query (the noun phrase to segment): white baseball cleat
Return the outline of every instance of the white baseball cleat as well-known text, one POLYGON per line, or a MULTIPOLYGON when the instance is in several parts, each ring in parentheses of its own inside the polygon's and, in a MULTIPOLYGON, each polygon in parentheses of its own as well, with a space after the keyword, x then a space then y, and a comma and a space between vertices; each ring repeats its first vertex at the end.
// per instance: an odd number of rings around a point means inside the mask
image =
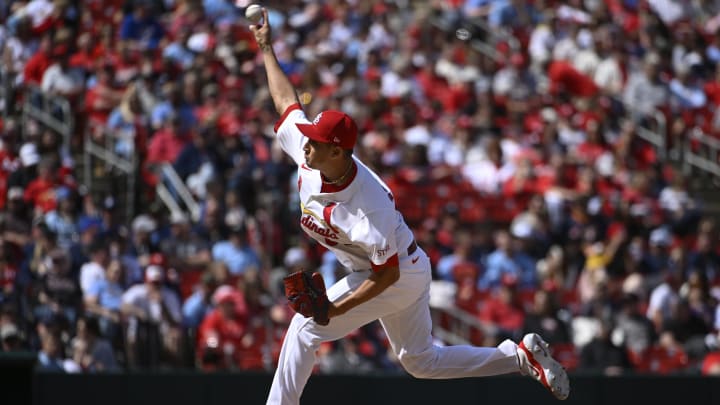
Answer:
POLYGON ((570 390, 570 384, 568 376, 564 368, 554 359, 549 355, 549 346, 538 334, 530 333, 524 336, 518 347, 517 352, 519 360, 521 373, 530 376, 538 381, 549 390, 557 399, 564 400, 568 397, 570 390))

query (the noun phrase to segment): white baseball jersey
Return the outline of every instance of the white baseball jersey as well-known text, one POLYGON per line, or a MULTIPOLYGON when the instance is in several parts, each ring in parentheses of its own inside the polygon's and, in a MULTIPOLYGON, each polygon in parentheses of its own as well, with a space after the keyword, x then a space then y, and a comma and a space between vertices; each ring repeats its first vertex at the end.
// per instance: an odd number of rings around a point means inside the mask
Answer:
POLYGON ((414 239, 412 233, 395 207, 394 198, 388 186, 366 166, 353 156, 356 169, 351 181, 344 187, 326 187, 323 191, 323 184, 320 171, 309 168, 305 163, 303 148, 307 139, 295 124, 311 124, 298 103, 287 109, 275 126, 275 130, 282 148, 298 165, 298 186, 301 204, 301 227, 308 235, 333 252, 341 264, 352 270, 377 270, 389 265, 398 265, 398 258, 406 254, 408 247, 414 239))
MULTIPOLYGON (((433 344, 429 299, 431 277, 430 260, 420 247, 408 256, 407 251, 413 238, 400 213, 396 211, 392 195, 387 186, 371 171, 354 157, 356 171, 348 184, 341 188, 324 186, 320 173, 305 166, 303 146, 307 140, 295 124, 309 122, 298 104, 288 108, 275 127, 281 146, 299 166, 299 178, 298 185, 302 207, 301 225, 307 234, 335 253, 341 264, 353 270, 378 270, 395 264, 401 268, 399 279, 375 297, 332 319, 328 325, 320 325, 300 314, 294 316, 285 336, 267 401, 267 405, 298 405, 303 389, 313 370, 320 343, 339 339, 349 332, 377 319, 385 330, 394 353, 407 371, 418 378, 450 378, 473 377, 518 372, 517 345, 508 339, 495 348, 480 348, 467 345, 440 347, 433 344)), ((335 302, 354 293, 368 279, 369 271, 358 271, 350 273, 327 289, 328 300, 335 302)))

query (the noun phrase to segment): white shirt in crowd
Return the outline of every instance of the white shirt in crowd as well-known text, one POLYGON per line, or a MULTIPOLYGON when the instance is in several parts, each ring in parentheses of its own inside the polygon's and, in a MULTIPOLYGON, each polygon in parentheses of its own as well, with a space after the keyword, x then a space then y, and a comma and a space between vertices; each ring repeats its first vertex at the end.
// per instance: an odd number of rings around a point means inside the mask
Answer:
MULTIPOLYGON (((129 305, 142 310, 146 313, 149 319, 158 323, 162 320, 162 307, 161 302, 155 301, 150 299, 150 290, 147 284, 143 283, 131 286, 122 296, 122 305, 129 305)), ((173 321, 179 323, 182 319, 181 305, 179 300, 175 293, 162 286, 160 291, 162 302, 165 306, 169 315, 173 321)))
POLYGON ((50 66, 44 73, 41 85, 42 90, 46 92, 50 92, 62 94, 72 94, 80 91, 83 84, 82 78, 79 72, 73 69, 63 70, 60 65, 56 63, 50 66))
POLYGON ((513 163, 507 163, 498 167, 491 161, 486 159, 478 162, 465 165, 462 169, 463 177, 472 183, 475 189, 483 193, 493 195, 500 194, 503 184, 514 175, 515 167, 513 163))
POLYGON ((86 296, 88 292, 98 281, 105 280, 105 270, 100 264, 91 261, 86 263, 81 266, 80 273, 80 285, 84 296, 86 296))

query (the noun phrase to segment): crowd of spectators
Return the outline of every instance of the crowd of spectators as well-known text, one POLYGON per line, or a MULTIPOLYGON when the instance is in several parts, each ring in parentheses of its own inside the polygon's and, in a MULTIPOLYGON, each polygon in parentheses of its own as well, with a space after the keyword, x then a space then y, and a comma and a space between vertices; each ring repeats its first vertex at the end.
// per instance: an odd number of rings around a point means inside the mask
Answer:
MULTIPOLYGON (((267 1, 279 61, 297 89, 309 117, 324 109, 341 109, 355 118, 362 133, 355 154, 382 176, 434 266, 433 303, 459 308, 477 320, 478 330, 465 338, 476 344, 490 344, 531 331, 542 333, 568 368, 614 374, 626 372, 720 372, 720 259, 718 223, 692 194, 685 177, 637 133, 640 127, 660 132, 672 149, 695 128, 716 136, 720 98, 720 2, 682 0, 553 0, 309 1, 267 1)), ((3 351, 36 350, 40 368, 77 372, 156 367, 195 367, 205 370, 272 369, 290 313, 284 302, 281 277, 300 268, 321 271, 329 285, 344 273, 332 255, 300 233, 295 169, 272 139, 275 114, 243 8, 228 0, 0 0, 0 43, 4 92, 0 155, 0 206, 2 213, 0 248, 0 333, 3 351), (138 158, 135 216, 127 219, 117 208, 120 196, 97 193, 84 187, 76 169, 85 136, 107 143, 114 155, 138 158), (33 87, 71 103, 75 133, 67 140, 40 122, 21 124, 19 104, 33 87), (163 208, 155 194, 158 165, 170 162, 202 208, 200 218, 163 208)), ((377 322, 321 347, 317 372, 400 370, 377 322)))

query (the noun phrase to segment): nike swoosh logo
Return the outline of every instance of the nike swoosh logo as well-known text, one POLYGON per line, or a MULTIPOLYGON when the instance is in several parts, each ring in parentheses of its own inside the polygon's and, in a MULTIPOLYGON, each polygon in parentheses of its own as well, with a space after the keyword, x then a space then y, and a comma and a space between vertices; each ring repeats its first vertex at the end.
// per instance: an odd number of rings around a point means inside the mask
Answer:
POLYGON ((416 257, 410 261, 412 262, 410 263, 415 264, 419 259, 419 257, 416 257))

